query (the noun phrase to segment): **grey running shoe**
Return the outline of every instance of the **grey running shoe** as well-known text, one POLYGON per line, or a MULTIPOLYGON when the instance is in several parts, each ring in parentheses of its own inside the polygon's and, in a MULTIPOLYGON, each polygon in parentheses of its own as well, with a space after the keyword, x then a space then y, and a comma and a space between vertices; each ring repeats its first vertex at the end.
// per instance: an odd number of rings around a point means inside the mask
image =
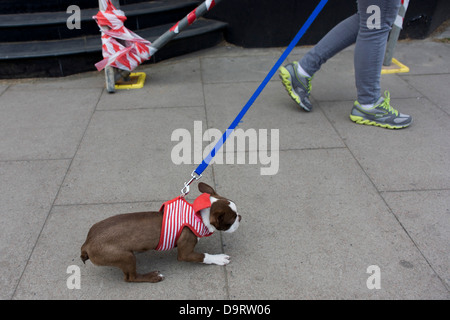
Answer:
POLYGON ((387 90, 385 93, 385 98, 381 97, 375 104, 375 105, 372 109, 366 110, 362 109, 358 101, 355 102, 350 115, 350 119, 355 122, 359 124, 370 125, 377 126, 390 129, 399 129, 407 127, 412 123, 412 117, 408 115, 399 112, 390 105, 390 95, 387 90))
POLYGON ((285 87, 291 98, 298 104, 307 112, 311 111, 312 107, 311 103, 309 99, 311 88, 311 83, 312 77, 305 77, 301 75, 297 72, 297 68, 298 62, 288 63, 285 67, 280 67, 279 71, 279 75, 282 81, 282 83, 285 87))

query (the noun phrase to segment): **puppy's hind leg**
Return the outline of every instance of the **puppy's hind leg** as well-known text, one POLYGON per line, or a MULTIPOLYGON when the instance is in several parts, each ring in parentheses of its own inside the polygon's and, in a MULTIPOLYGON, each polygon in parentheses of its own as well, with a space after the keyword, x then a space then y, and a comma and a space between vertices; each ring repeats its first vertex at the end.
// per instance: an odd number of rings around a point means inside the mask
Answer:
POLYGON ((136 270, 136 258, 133 252, 129 251, 124 251, 120 252, 114 252, 114 254, 108 255, 103 255, 103 259, 101 259, 101 262, 97 260, 91 256, 90 258, 93 263, 99 265, 107 265, 116 267, 121 269, 124 274, 124 280, 128 282, 151 282, 153 283, 161 281, 164 279, 163 275, 158 271, 156 271, 144 274, 138 274, 136 270), (105 256, 110 258, 105 260, 105 256))
POLYGON ((136 271, 136 260, 135 255, 131 252, 125 252, 117 265, 124 273, 124 280, 128 282, 149 282, 154 283, 162 281, 164 277, 159 271, 155 271, 144 274, 138 274, 136 271))

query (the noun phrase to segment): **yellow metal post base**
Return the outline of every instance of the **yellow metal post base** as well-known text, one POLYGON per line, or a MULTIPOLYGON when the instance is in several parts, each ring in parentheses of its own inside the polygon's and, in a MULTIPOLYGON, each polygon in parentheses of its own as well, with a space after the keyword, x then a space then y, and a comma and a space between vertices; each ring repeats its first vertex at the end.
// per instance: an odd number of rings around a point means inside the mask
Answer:
POLYGON ((115 89, 139 89, 143 87, 145 82, 146 74, 143 72, 138 72, 136 73, 131 73, 129 77, 130 77, 130 81, 125 81, 121 80, 117 81, 115 85, 115 89))
POLYGON ((392 62, 390 66, 383 66, 382 69, 381 74, 385 74, 402 73, 406 73, 410 71, 410 69, 406 66, 404 65, 394 58, 392 58, 392 62))

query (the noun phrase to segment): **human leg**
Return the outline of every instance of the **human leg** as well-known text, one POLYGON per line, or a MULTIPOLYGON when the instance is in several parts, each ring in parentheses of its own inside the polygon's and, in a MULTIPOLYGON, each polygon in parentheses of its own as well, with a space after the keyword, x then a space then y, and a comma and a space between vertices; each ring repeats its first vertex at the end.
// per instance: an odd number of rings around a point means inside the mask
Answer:
POLYGON ((374 104, 380 97, 380 86, 381 70, 385 52, 387 40, 392 25, 396 17, 401 0, 358 0, 359 31, 357 35, 354 55, 355 81, 358 97, 358 101, 361 105, 370 104, 374 104), (375 28, 371 23, 371 19, 376 12, 374 7, 379 8, 379 24, 375 28))
POLYGON ((340 23, 325 35, 314 48, 313 48, 298 62, 295 61, 280 68, 280 77, 284 86, 291 97, 297 103, 306 111, 310 111, 312 107, 309 97, 311 89, 311 83, 312 77, 320 68, 322 64, 337 53, 354 43, 358 34, 359 22, 358 14, 355 14, 340 23))
POLYGON ((312 77, 326 61, 347 47, 355 43, 359 30, 359 24, 360 20, 358 14, 354 14, 341 22, 332 29, 299 61, 300 66, 312 77))
POLYGON ((391 129, 397 129, 409 126, 412 122, 412 118, 408 115, 400 113, 390 105, 390 96, 389 92, 385 92, 385 97, 381 97, 380 90, 381 70, 386 48, 387 39, 393 23, 396 17, 401 0, 358 0, 359 30, 356 42, 354 57, 355 75, 355 82, 357 90, 358 99, 354 104, 353 108, 350 115, 350 119, 359 124, 373 125, 391 129))

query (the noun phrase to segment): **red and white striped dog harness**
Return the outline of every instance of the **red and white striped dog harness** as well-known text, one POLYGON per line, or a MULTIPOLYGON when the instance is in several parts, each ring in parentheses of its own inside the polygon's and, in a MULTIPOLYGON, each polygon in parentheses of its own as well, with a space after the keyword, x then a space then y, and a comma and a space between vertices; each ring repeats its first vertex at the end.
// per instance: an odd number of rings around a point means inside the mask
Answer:
POLYGON ((180 196, 172 200, 165 202, 161 207, 160 211, 164 208, 163 220, 160 239, 158 245, 155 250, 162 251, 174 248, 181 233, 184 227, 188 227, 198 237, 205 237, 213 234, 211 233, 203 222, 199 211, 212 206, 209 198, 210 194, 204 193, 196 198, 193 204, 188 203, 184 198, 180 196))

